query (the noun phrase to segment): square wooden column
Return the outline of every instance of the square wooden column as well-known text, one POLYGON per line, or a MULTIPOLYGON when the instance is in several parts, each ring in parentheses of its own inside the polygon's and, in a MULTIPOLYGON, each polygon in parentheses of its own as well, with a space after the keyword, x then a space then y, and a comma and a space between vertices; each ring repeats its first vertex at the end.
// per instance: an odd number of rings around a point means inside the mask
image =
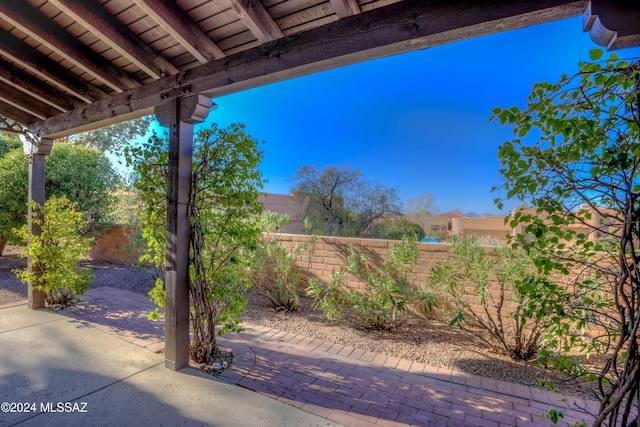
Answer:
POLYGON ((204 121, 212 106, 211 100, 203 95, 193 95, 188 97, 175 99, 155 108, 155 114, 161 126, 169 128, 169 146, 167 196, 167 221, 165 287, 166 294, 165 309, 165 366, 173 370, 179 370, 187 366, 189 361, 189 243, 191 228, 187 207, 190 197, 192 169, 193 135, 193 124, 204 121))
MULTIPOLYGON (((30 202, 28 208, 28 221, 29 239, 34 235, 40 235, 41 229, 39 225, 33 222, 34 217, 42 217, 42 212, 32 209, 31 202, 35 202, 42 206, 45 201, 45 172, 46 156, 50 154, 53 143, 52 140, 41 138, 37 145, 27 140, 23 141, 23 148, 30 158, 29 166, 28 187, 28 201, 30 202)), ((28 307, 35 310, 45 306, 45 296, 44 292, 34 289, 34 283, 29 282, 28 285, 28 307)), ((33 272, 31 264, 32 258, 28 257, 28 269, 33 272)))

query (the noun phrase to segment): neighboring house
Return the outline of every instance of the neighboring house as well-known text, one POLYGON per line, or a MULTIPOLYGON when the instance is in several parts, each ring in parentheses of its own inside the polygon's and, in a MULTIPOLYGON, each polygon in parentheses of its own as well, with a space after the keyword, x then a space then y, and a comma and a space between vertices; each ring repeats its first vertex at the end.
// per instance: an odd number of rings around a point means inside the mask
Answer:
POLYGON ((457 210, 453 211, 428 217, 424 222, 423 226, 425 233, 428 237, 433 237, 436 235, 443 237, 451 233, 452 220, 458 218, 469 218, 457 210))
POLYGON ((449 231, 451 235, 458 235, 464 237, 474 235, 478 237, 490 237, 500 242, 507 242, 509 236, 512 232, 510 225, 504 223, 504 216, 499 216, 485 215, 480 217, 456 217, 451 219, 451 227, 449 231))
MULTIPOLYGON (((524 226, 520 225, 513 230, 508 221, 505 225, 505 217, 488 215, 480 217, 467 217, 463 215, 457 215, 450 218, 450 223, 449 234, 463 236, 467 236, 474 235, 478 237, 484 237, 489 236, 494 238, 501 242, 506 242, 509 235, 524 234, 524 226)), ((594 241, 612 231, 617 226, 614 221, 604 219, 593 210, 587 206, 580 208, 592 212, 591 220, 586 224, 577 223, 568 228, 579 234, 582 233, 588 236, 589 241, 594 241), (600 228, 600 232, 593 228, 600 228)), ((535 208, 521 209, 522 213, 526 214, 537 215, 535 208)), ((519 210, 515 208, 511 213, 512 216, 519 210)))
POLYGON ((306 211, 308 203, 308 199, 301 202, 299 199, 291 195, 285 195, 269 193, 263 193, 257 200, 264 205, 265 210, 283 215, 289 216, 290 220, 283 228, 280 232, 295 234, 302 234, 304 229, 303 226, 304 215, 306 211))

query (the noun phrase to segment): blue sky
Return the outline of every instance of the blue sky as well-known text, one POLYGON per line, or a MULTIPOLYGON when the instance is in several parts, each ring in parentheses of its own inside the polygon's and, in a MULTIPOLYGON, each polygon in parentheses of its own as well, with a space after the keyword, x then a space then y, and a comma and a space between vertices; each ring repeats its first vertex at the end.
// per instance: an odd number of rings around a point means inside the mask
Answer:
MULTIPOLYGON (((501 214, 492 202, 496 195, 490 189, 500 182, 497 148, 512 136, 510 129, 488 121, 493 107, 524 106, 530 89, 536 81, 556 81, 561 74, 576 72, 578 60, 588 60, 590 49, 598 48, 581 29, 581 17, 464 41, 327 71, 214 99, 218 106, 205 123, 213 121, 224 127, 233 122, 245 123, 249 134, 263 143, 264 157, 261 169, 266 180, 265 192, 287 194, 291 187, 290 179, 299 165, 310 164, 318 166, 347 164, 362 171, 366 178, 397 189, 403 201, 428 192, 433 195, 436 208, 441 213, 456 209, 466 212, 501 214)), ((640 49, 626 49, 617 53, 623 57, 639 55, 640 49)), ((510 209, 516 206, 516 202, 504 208, 510 209)))

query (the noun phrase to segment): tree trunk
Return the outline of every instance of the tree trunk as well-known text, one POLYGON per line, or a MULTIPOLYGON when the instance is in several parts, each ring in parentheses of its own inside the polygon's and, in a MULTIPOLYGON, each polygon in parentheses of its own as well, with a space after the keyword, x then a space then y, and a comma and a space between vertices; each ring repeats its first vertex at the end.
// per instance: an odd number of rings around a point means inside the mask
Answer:
POLYGON ((7 242, 6 240, 0 237, 0 256, 2 256, 3 252, 4 249, 7 242))

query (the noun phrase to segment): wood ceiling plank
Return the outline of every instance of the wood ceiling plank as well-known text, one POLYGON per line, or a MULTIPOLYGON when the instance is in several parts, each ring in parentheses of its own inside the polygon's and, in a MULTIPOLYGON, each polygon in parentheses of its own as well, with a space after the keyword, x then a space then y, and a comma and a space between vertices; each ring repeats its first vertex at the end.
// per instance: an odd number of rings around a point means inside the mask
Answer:
POLYGON ((259 42, 264 43, 284 37, 283 32, 272 18, 259 0, 229 0, 230 5, 236 12, 240 18, 259 42))
POLYGON ((180 71, 163 58, 159 56, 145 44, 138 40, 128 28, 102 7, 86 0, 50 0, 50 2, 93 34, 98 37, 111 48, 117 51, 150 76, 156 79, 169 75, 175 74, 180 71))
POLYGON ((0 115, 17 123, 24 125, 28 125, 32 123, 38 122, 38 118, 28 113, 5 102, 0 99, 0 115))
POLYGON ((357 0, 330 0, 331 4, 339 18, 343 18, 357 14, 361 12, 360 8, 358 4, 357 0))
POLYGON ((332 7, 328 4, 326 0, 286 0, 288 1, 278 2, 274 4, 270 4, 266 1, 264 1, 265 6, 273 18, 277 23, 282 18, 290 15, 300 13, 306 10, 326 3, 329 9, 332 7))
POLYGON ((1 80, 0 81, 0 99, 6 103, 22 110, 42 120, 56 115, 62 112, 58 109, 53 107, 48 104, 43 102, 8 84, 1 80))
POLYGON ((138 7, 151 17, 166 30, 169 31, 171 36, 176 40, 196 58, 200 62, 204 64, 212 60, 221 58, 225 56, 221 49, 203 32, 197 27, 186 13, 176 6, 174 2, 167 0, 133 0, 138 7))
POLYGON ((287 35, 314 28, 330 23, 338 19, 333 9, 330 4, 325 2, 313 6, 282 17, 282 18, 277 19, 278 24, 283 31, 287 35))
POLYGON ((9 58, 14 62, 39 77, 49 82, 63 91, 70 93, 86 102, 92 102, 107 97, 107 93, 88 83, 79 77, 70 73, 69 70, 26 44, 22 41, 10 36, 0 37, 0 53, 9 58))
POLYGON ((0 79, 30 94, 34 97, 55 107, 63 111, 67 111, 84 105, 83 103, 71 96, 47 84, 23 71, 9 62, 0 59, 0 79))
POLYGON ((257 40, 255 38, 251 32, 245 29, 243 32, 238 33, 219 41, 218 45, 229 55, 258 46, 261 43, 257 40))
POLYGON ((0 0, 0 17, 10 23, 42 44, 47 46, 57 53, 111 87, 115 91, 121 92, 126 89, 137 87, 138 83, 120 70, 114 67, 98 54, 90 49, 52 21, 38 10, 23 2, 16 2, 12 0, 0 0))
POLYGON ((154 107, 170 99, 192 93, 200 93, 210 97, 216 97, 341 66, 488 34, 510 30, 580 15, 585 7, 585 1, 557 0, 514 0, 508 3, 498 2, 490 5, 476 0, 460 0, 437 3, 418 0, 406 0, 389 6, 334 21, 327 25, 267 43, 222 59, 214 61, 89 105, 31 125, 28 129, 42 137, 55 138, 151 113, 154 107))

